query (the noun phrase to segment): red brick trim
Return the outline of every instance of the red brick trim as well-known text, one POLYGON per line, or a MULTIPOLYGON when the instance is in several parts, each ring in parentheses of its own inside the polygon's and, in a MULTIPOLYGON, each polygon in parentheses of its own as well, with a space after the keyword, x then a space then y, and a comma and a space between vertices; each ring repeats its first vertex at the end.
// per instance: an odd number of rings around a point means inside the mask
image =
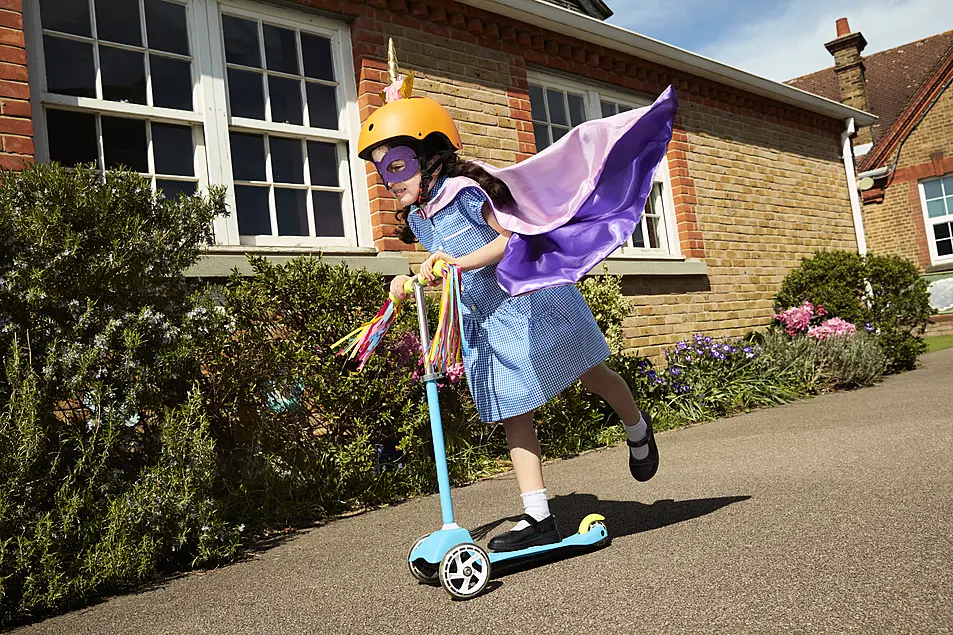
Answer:
POLYGON ((910 212, 913 223, 914 231, 914 237, 917 248, 918 256, 918 263, 921 268, 931 265, 931 259, 922 206, 918 184, 916 180, 912 180, 908 182, 908 194, 910 206, 910 212))
POLYGON ((6 168, 18 169, 34 158, 32 111, 29 101, 29 88, 22 11, 22 2, 18 0, 3 0, 0 4, 0 131, 2 147, 0 154, 0 165, 6 168))
POLYGON ((688 153, 690 148, 687 134, 684 129, 676 125, 667 155, 673 200, 675 205, 675 220, 682 254, 689 258, 705 258, 704 238, 698 226, 695 211, 697 201, 694 184, 688 168, 688 153))

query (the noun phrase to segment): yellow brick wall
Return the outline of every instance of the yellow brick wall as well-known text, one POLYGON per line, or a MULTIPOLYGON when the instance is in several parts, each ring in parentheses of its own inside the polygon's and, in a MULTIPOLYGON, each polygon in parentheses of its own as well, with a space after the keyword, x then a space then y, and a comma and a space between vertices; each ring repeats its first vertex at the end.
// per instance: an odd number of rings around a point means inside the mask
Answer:
POLYGON ((700 331, 716 336, 737 336, 772 322, 773 297, 787 272, 814 251, 836 249, 857 250, 842 162, 838 154, 839 138, 804 133, 783 125, 771 124, 683 100, 680 114, 689 138, 688 163, 696 189, 698 226, 704 237, 708 280, 661 278, 632 279, 624 285, 634 304, 633 314, 625 321, 625 335, 632 351, 654 358, 663 348, 700 331))

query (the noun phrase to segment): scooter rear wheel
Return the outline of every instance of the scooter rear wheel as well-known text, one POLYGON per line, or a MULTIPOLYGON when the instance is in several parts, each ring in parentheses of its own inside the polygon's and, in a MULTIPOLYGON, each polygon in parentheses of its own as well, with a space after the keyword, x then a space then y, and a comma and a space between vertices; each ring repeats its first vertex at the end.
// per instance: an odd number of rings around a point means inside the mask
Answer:
POLYGON ((484 591, 491 577, 491 565, 489 557, 486 551, 477 545, 470 543, 463 543, 452 548, 442 558, 439 569, 439 575, 440 581, 445 590, 452 596, 459 599, 471 599, 484 591))
POLYGON ((408 554, 408 567, 412 576, 420 583, 435 586, 440 584, 438 569, 438 565, 433 565, 422 560, 420 560, 416 563, 409 558, 413 551, 431 534, 428 534, 418 539, 411 548, 408 554))

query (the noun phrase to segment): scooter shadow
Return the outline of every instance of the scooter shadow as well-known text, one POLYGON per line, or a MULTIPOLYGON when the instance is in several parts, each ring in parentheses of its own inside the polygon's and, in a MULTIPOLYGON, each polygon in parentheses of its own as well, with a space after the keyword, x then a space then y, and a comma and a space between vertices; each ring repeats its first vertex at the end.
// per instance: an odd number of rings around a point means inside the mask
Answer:
MULTIPOLYGON (((751 496, 731 496, 677 501, 670 499, 663 499, 651 504, 629 501, 600 500, 596 495, 574 493, 555 497, 549 501, 550 509, 557 519, 561 534, 565 537, 576 531, 578 524, 585 516, 594 513, 604 516, 610 539, 615 539, 661 528, 707 515, 731 504, 748 500, 751 496)), ((493 578, 498 578, 593 551, 599 547, 562 548, 533 557, 501 562, 494 566, 493 578)), ((484 539, 495 529, 504 523, 518 521, 519 515, 498 520, 475 528, 470 532, 474 539, 479 541, 484 539)))

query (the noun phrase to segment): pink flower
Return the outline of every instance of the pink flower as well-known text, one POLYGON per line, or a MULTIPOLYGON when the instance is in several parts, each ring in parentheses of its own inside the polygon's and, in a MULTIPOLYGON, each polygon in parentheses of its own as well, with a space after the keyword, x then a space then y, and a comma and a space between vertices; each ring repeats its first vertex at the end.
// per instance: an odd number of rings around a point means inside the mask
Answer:
POLYGON ((856 332, 856 328, 854 324, 845 321, 840 318, 835 317, 826 321, 819 326, 813 327, 808 330, 808 335, 822 341, 834 337, 848 337, 852 335, 856 332))
POLYGON ((787 334, 793 337, 799 333, 806 331, 810 326, 810 322, 814 315, 814 307, 809 301, 805 301, 800 307, 792 307, 781 313, 774 315, 775 319, 781 322, 787 334))
POLYGON ((447 379, 452 383, 456 383, 465 377, 465 366, 459 362, 452 365, 447 369, 446 374, 447 379))

